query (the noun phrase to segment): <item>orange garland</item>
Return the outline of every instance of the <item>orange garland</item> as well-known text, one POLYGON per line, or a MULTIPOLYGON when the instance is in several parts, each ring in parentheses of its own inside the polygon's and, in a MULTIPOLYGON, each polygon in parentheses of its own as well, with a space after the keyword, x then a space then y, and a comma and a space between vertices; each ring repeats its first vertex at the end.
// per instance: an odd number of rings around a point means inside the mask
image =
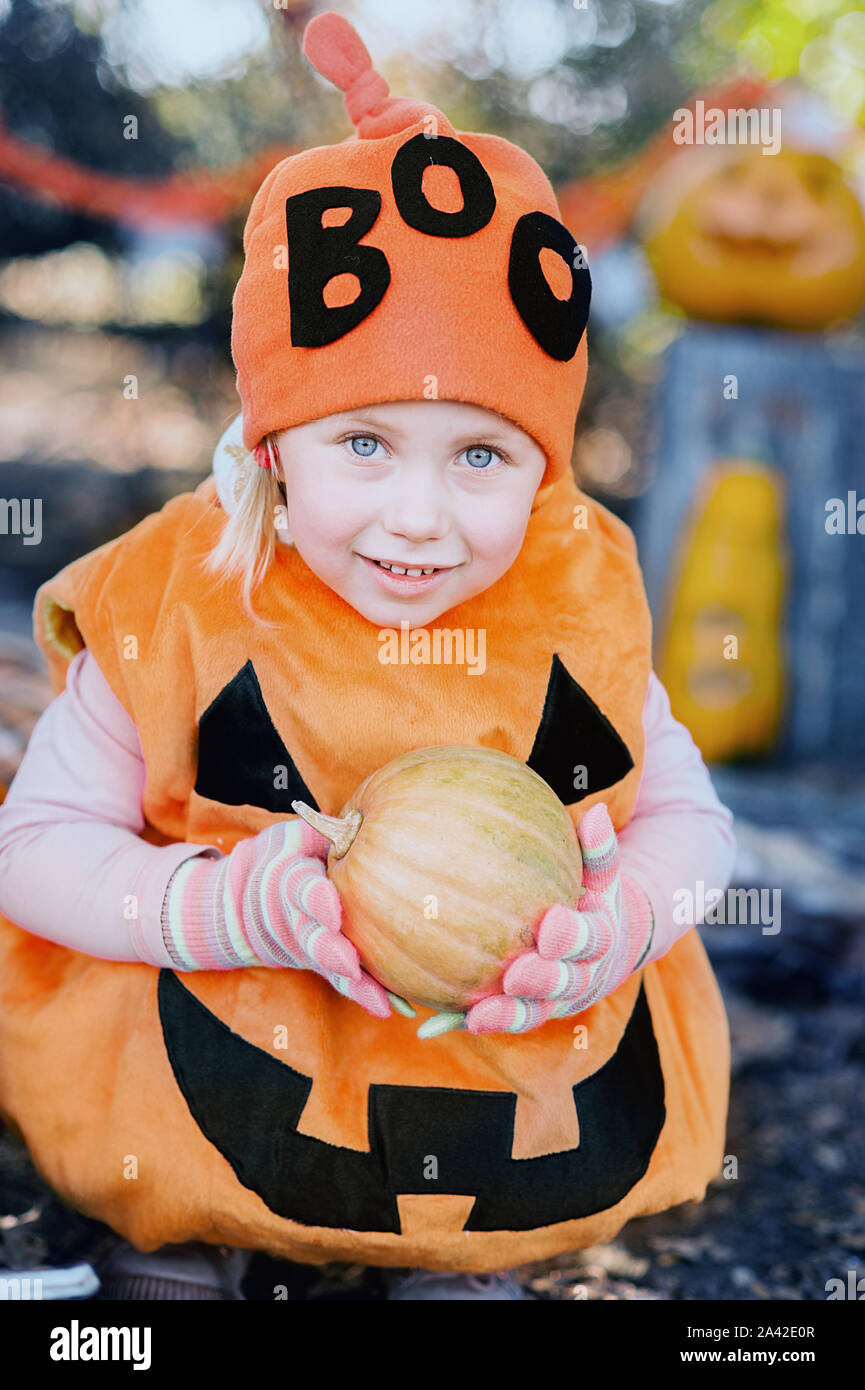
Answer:
POLYGON ((26 186, 36 195, 64 207, 111 220, 138 222, 155 221, 192 221, 210 224, 224 222, 251 200, 267 173, 281 160, 299 151, 293 146, 268 146, 242 164, 223 171, 198 170, 173 174, 163 179, 141 180, 89 170, 34 143, 12 136, 0 121, 0 178, 26 186))

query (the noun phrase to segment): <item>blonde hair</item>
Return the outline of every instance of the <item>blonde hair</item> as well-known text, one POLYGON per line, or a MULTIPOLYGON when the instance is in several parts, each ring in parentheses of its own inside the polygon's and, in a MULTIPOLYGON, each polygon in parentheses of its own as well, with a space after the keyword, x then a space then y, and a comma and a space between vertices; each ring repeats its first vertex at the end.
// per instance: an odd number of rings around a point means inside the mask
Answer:
POLYGON ((286 529, 287 520, 285 487, 279 476, 280 459, 275 433, 264 435, 261 444, 270 462, 270 468, 259 466, 252 454, 247 454, 238 467, 234 483, 235 504, 218 543, 203 562, 204 569, 221 583, 229 582, 237 573, 243 576, 243 604, 252 620, 270 627, 279 626, 256 613, 252 605, 252 591, 263 581, 273 560, 277 544, 292 543, 286 529), (282 531, 284 540, 277 540, 277 529, 282 531))

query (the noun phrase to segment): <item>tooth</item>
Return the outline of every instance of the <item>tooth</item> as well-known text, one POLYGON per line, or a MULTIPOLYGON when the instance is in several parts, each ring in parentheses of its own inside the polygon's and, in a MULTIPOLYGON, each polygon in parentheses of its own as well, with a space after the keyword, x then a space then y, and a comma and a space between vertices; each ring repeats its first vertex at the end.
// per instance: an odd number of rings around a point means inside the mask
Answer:
POLYGON ((410 568, 405 571, 407 576, 412 577, 420 577, 424 571, 419 568, 410 568))
POLYGON ((390 565, 389 567, 392 573, 403 575, 406 573, 405 568, 395 565, 390 565))
POLYGON ((431 568, 427 568, 422 571, 425 574, 429 574, 434 572, 435 567, 429 567, 431 568))

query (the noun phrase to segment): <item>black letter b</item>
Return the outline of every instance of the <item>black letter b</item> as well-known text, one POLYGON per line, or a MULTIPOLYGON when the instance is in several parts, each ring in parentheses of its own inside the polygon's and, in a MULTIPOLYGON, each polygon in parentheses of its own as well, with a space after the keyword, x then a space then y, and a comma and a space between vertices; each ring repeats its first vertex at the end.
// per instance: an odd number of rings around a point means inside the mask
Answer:
POLYGON ((305 191, 287 198, 285 210, 289 265, 288 272, 291 341, 294 346, 315 347, 327 345, 347 333, 368 316, 381 300, 390 282, 390 271, 385 255, 378 247, 358 244, 361 237, 367 234, 377 219, 381 206, 381 195, 374 190, 335 185, 305 191), (323 294, 326 285, 333 277, 345 273, 355 274, 360 282, 360 293, 351 303, 332 307, 325 304, 323 294), (321 218, 326 209, 347 207, 352 209, 350 218, 341 225, 322 227, 321 218))

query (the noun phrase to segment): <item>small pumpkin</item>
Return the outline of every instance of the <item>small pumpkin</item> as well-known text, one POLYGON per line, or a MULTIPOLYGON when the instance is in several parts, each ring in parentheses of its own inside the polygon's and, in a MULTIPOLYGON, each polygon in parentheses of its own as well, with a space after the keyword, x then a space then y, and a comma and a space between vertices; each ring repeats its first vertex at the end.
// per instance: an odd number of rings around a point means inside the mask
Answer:
POLYGON ((292 808, 331 841, 327 870, 343 901, 343 932, 355 944, 365 968, 388 989, 429 1009, 462 1010, 497 990, 509 961, 534 945, 534 932, 546 909, 559 902, 574 908, 582 892, 582 856, 571 816, 549 785, 524 763, 496 749, 437 744, 401 755, 366 778, 336 817, 324 815, 295 800, 292 808))
POLYGON ((663 298, 680 306, 692 319, 767 324, 794 330, 818 330, 856 314, 865 302, 865 218, 855 193, 846 185, 842 168, 827 156, 789 149, 767 156, 760 146, 696 149, 672 161, 645 199, 640 214, 643 240, 663 298))

